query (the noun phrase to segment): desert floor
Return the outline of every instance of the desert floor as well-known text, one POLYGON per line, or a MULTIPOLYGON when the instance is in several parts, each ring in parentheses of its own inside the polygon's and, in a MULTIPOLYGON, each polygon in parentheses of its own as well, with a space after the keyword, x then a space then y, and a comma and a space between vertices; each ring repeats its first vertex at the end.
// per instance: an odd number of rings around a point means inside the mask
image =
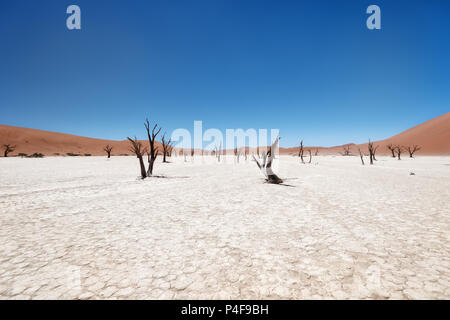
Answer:
POLYGON ((231 157, 219 165, 210 157, 203 161, 199 155, 194 161, 172 158, 173 163, 155 165, 155 174, 167 176, 142 180, 137 179, 139 169, 136 157, 50 157, 42 159, 0 158, 0 298, 65 299, 185 299, 261 299, 315 299, 328 298, 415 299, 419 298, 450 299, 450 157, 421 157, 399 160, 380 156, 375 165, 362 166, 358 157, 315 157, 312 164, 300 164, 298 158, 282 155, 276 169, 287 185, 267 185, 255 164, 249 161, 236 164, 231 157))

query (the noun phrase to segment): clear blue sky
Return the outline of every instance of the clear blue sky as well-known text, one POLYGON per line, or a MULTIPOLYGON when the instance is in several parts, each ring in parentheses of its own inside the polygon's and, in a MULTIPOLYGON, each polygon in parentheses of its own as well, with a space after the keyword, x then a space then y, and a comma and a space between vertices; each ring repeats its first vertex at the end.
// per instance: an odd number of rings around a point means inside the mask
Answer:
POLYGON ((331 145, 385 138, 450 110, 450 0, 414 1, 351 1, 179 0, 142 1, 70 0, 42 0, 38 1, 2 0, 0 6, 0 123, 100 138, 123 139, 128 135, 144 136, 143 122, 146 116, 162 125, 167 132, 180 127, 191 129, 194 120, 203 120, 203 128, 280 128, 282 146, 296 146, 300 137, 309 145, 331 145), (80 5, 82 13, 82 30, 70 31, 66 28, 66 7, 71 4, 80 5), (366 28, 366 9, 371 3, 381 6, 382 30, 371 31, 366 28))

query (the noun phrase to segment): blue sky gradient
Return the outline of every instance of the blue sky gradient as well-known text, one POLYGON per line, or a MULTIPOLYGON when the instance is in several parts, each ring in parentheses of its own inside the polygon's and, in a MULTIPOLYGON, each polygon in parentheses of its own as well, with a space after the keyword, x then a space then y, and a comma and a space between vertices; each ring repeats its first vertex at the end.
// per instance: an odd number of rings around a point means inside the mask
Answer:
POLYGON ((194 120, 203 120, 203 128, 244 128, 279 128, 282 137, 281 147, 297 145, 300 137, 309 145, 331 146, 351 142, 357 143, 386 138, 450 110, 450 1, 439 0, 423 1, 348 1, 183 0, 137 1, 75 0, 71 1, 51 0, 31 1, 16 0, 0 2, 0 124, 28 127, 93 137, 122 140, 128 135, 144 136, 143 120, 148 116, 159 123, 168 133, 177 128, 192 129, 194 120), (71 4, 80 5, 82 13, 82 29, 71 31, 66 28, 66 7, 71 4), (381 7, 382 29, 371 31, 366 28, 366 9, 371 3, 381 7))

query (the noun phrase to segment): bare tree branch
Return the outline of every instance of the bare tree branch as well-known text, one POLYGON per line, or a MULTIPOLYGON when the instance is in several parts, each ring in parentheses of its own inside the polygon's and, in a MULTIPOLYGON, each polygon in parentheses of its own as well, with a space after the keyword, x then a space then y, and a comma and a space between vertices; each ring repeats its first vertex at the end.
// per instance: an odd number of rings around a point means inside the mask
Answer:
POLYGON ((394 158, 396 157, 395 152, 396 149, 395 146, 391 143, 387 145, 388 150, 390 150, 392 154, 393 159, 394 158))
POLYGON ((364 161, 363 154, 360 149, 358 149, 360 156, 362 164, 363 165, 365 165, 364 161))
POLYGON ((111 152, 113 149, 113 147, 108 144, 108 145, 105 146, 103 150, 107 153, 107 158, 109 159, 111 156, 111 152))
POLYGON ((396 148, 395 149, 397 154, 398 160, 401 160, 401 153, 406 149, 402 146, 398 145, 394 147, 396 148))
POLYGON ((161 140, 163 151, 163 163, 166 163, 166 156, 169 158, 172 152, 172 140, 170 139, 167 141, 165 137, 166 133, 164 133, 161 140))
POLYGON ((141 142, 137 140, 137 138, 132 139, 129 137, 126 138, 131 142, 131 146, 129 150, 135 154, 139 160, 140 167, 141 171, 141 178, 144 179, 147 177, 144 161, 143 163, 143 155, 147 152, 147 148, 143 147, 141 142))
POLYGON ((304 159, 303 157, 304 153, 303 140, 302 141, 301 139, 299 148, 299 152, 298 156, 301 158, 301 162, 304 163, 304 159))
POLYGON ((369 138, 368 147, 370 160, 370 164, 373 165, 373 160, 376 160, 375 156, 376 150, 377 150, 379 146, 375 146, 374 147, 373 142, 369 141, 371 140, 369 138))
POLYGON ((3 145, 4 149, 4 157, 7 157, 9 153, 13 152, 16 148, 16 146, 14 145, 9 144, 5 144, 3 145))
POLYGON ((421 148, 421 147, 417 145, 412 145, 414 146, 408 146, 407 149, 411 159, 412 157, 413 159, 413 156, 415 152, 420 150, 421 148))
POLYGON ((279 184, 283 183, 282 179, 279 178, 272 170, 272 163, 275 156, 275 150, 279 140, 278 136, 275 141, 269 149, 266 154, 263 155, 262 163, 260 163, 253 155, 253 159, 256 163, 258 167, 266 178, 266 182, 274 184, 279 184))
POLYGON ((158 126, 156 123, 154 126, 150 134, 150 124, 148 118, 147 118, 144 124, 145 128, 146 129, 149 142, 150 149, 148 158, 149 166, 147 172, 147 176, 152 176, 154 163, 158 154, 157 148, 155 148, 155 140, 157 136, 161 130, 161 126, 158 130, 157 128, 158 126))
POLYGON ((343 146, 343 153, 342 151, 341 155, 346 156, 350 156, 352 155, 350 149, 350 145, 345 145, 347 146, 343 146))

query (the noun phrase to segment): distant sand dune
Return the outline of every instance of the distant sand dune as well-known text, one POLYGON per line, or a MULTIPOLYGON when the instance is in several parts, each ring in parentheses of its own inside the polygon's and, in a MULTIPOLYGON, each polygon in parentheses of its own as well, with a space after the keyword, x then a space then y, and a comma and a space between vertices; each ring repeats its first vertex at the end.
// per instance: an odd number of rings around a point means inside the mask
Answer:
MULTIPOLYGON (((395 145, 410 146, 416 144, 421 146, 421 150, 416 154, 427 155, 450 155, 450 112, 432 119, 407 130, 387 139, 375 142, 374 144, 379 146, 377 153, 382 154, 389 154, 389 151, 386 146, 391 143, 395 145)), ((338 154, 343 151, 343 146, 334 146, 336 147, 324 148, 319 148, 319 154, 323 155, 328 154, 338 154)), ((367 143, 358 145, 350 144, 350 149, 355 155, 360 147, 362 151, 367 152, 367 143)), ((294 153, 298 153, 298 147, 292 148, 280 148, 280 152, 284 154, 294 153)))
MULTIPOLYGON (((120 141, 106 140, 83 137, 68 134, 10 126, 0 125, 0 145, 7 143, 17 145, 16 150, 10 155, 16 155, 19 153, 25 153, 30 154, 38 152, 48 155, 65 155, 68 153, 81 154, 104 155, 103 147, 109 144, 114 147, 112 155, 131 154, 129 150, 129 144, 126 140, 120 141)), ((380 146, 378 150, 378 154, 389 154, 386 146, 390 143, 406 146, 416 144, 420 145, 423 148, 417 153, 424 155, 450 155, 450 112, 425 122, 385 140, 377 141, 375 144, 380 146)), ((329 147, 331 148, 317 147, 305 147, 306 150, 311 149, 319 149, 319 155, 334 154, 339 154, 342 150, 342 146, 329 147)), ((291 148, 280 148, 280 154, 294 154, 298 153, 298 147, 291 148)), ((353 153, 357 152, 358 147, 366 151, 366 144, 356 145, 350 143, 350 149, 353 153)), ((232 150, 228 150, 229 154, 232 154, 232 150)), ((197 149, 196 153, 200 153, 197 149)))
MULTIPOLYGON (((107 140, 90 138, 67 134, 40 130, 0 125, 0 145, 8 143, 18 146, 12 154, 24 153, 31 154, 39 152, 49 156, 54 155, 65 155, 69 153, 84 155, 84 154, 99 155, 107 155, 102 149, 108 144, 113 146, 112 155, 131 154, 129 150, 129 144, 127 140, 119 141, 107 140)), ((148 146, 148 141, 144 141, 148 146)), ((161 144, 157 143, 158 147, 161 144)))

